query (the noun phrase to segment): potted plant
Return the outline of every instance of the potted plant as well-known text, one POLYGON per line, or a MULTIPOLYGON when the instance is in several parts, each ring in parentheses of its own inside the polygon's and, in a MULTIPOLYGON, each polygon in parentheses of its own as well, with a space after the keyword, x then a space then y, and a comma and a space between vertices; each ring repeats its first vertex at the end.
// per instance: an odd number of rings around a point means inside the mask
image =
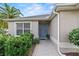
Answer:
POLYGON ((46 34, 46 38, 49 39, 50 39, 50 35, 48 34, 46 34))

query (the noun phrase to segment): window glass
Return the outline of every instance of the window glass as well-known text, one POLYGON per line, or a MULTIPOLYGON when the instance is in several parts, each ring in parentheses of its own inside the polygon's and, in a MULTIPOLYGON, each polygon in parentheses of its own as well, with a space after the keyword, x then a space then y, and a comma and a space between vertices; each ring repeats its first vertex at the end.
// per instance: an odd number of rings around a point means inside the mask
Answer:
POLYGON ((24 30, 24 34, 25 33, 29 32, 30 34, 30 30, 24 30))
POLYGON ((19 35, 23 33, 23 31, 21 30, 17 30, 17 35, 19 35))
POLYGON ((17 28, 18 30, 22 30, 23 26, 23 24, 21 23, 17 23, 17 28))
POLYGON ((21 23, 17 23, 17 35, 19 35, 23 33, 23 24, 21 23))
POLYGON ((24 23, 24 33, 29 32, 30 32, 30 23, 24 23))
POLYGON ((17 23, 17 25, 16 23, 17 27, 16 31, 17 35, 19 35, 23 33, 30 32, 30 23, 17 23))
POLYGON ((29 31, 30 27, 30 23, 24 23, 24 30, 27 30, 28 29, 29 31))

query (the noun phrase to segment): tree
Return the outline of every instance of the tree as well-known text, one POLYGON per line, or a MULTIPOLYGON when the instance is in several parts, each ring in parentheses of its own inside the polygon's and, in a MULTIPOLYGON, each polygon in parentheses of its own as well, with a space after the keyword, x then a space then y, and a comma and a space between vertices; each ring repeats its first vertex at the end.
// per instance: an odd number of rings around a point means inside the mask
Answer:
POLYGON ((1 30, 3 28, 8 28, 8 25, 6 21, 2 20, 0 20, 0 26, 1 30))
POLYGON ((19 17, 21 14, 22 16, 22 14, 19 9, 17 9, 14 7, 9 6, 8 4, 4 3, 3 6, 0 7, 0 18, 12 18, 19 17))
POLYGON ((0 24, 2 24, 2 26, 0 25, 0 27, 5 27, 5 25, 8 23, 5 23, 5 21, 2 21, 2 19, 10 19, 10 18, 20 17, 21 14, 23 16, 19 9, 16 8, 15 7, 12 7, 9 5, 5 3, 3 4, 3 6, 0 6, 0 24), (1 22, 3 22, 1 23, 1 22), (4 25, 5 24, 5 25, 4 25))

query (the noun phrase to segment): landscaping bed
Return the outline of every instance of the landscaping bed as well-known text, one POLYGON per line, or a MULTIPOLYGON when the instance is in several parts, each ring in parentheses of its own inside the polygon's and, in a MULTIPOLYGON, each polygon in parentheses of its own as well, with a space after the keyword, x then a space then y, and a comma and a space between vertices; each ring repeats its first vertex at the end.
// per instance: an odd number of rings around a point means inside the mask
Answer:
MULTIPOLYGON (((78 47, 79 47, 79 28, 77 28, 73 29, 73 30, 69 32, 68 38, 70 42, 71 43, 72 43, 78 47)), ((74 51, 70 52, 62 53, 65 54, 67 56, 79 56, 79 52, 72 52, 74 51)))
POLYGON ((36 45, 34 43, 30 49, 29 48, 29 52, 28 56, 32 56, 34 50, 36 45))
POLYGON ((8 35, 10 34, 0 33, 0 56, 32 56, 34 49, 37 43, 39 43, 39 39, 37 38, 33 38, 33 34, 32 33, 28 33, 22 34, 16 37, 14 36, 8 35))
POLYGON ((34 38, 32 41, 32 46, 29 53, 29 56, 32 56, 33 53, 36 45, 40 43, 40 42, 39 38, 34 38))
POLYGON ((32 40, 33 38, 31 33, 25 33, 27 34, 23 34, 17 37, 16 37, 9 35, 4 34, 0 34, 0 56, 28 56, 31 48, 32 48, 32 40))
POLYGON ((28 56, 32 56, 33 53, 35 48, 36 44, 39 44, 39 40, 35 39, 34 38, 32 45, 33 46, 29 49, 28 53, 29 51, 28 56))
POLYGON ((77 52, 68 52, 66 53, 62 53, 65 54, 67 56, 79 56, 79 53, 77 52))

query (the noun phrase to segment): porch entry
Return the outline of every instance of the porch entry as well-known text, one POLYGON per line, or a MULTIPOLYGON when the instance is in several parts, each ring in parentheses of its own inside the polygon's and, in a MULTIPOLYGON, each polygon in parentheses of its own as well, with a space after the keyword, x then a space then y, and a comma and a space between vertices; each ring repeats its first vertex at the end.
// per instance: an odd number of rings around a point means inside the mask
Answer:
POLYGON ((48 33, 48 24, 39 24, 39 38, 42 39, 47 39, 46 36, 48 33))

